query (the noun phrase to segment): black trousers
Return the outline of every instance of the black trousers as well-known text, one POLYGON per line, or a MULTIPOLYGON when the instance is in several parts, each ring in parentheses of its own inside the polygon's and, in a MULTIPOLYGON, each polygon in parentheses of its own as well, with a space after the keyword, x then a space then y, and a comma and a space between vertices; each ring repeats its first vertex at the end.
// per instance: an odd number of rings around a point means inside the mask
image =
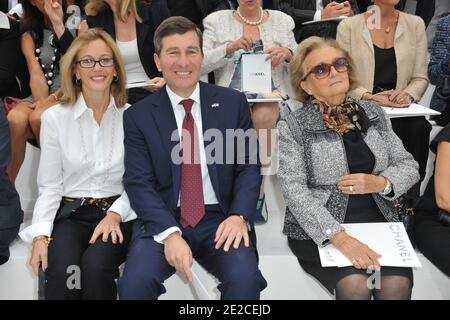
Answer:
POLYGON ((437 267, 448 276, 450 276, 450 250, 448 249, 450 245, 450 227, 446 226, 439 222, 437 213, 420 212, 416 212, 415 217, 414 230, 415 228, 415 238, 416 244, 420 251, 437 267))
POLYGON ((116 280, 119 276, 119 267, 125 260, 132 229, 132 222, 122 223, 120 227, 124 237, 123 243, 112 244, 110 236, 107 242, 103 242, 101 235, 94 244, 88 244, 96 226, 100 222, 101 218, 90 221, 85 217, 100 216, 100 210, 94 206, 83 206, 69 218, 55 222, 52 234, 53 239, 48 249, 48 267, 45 273, 46 280, 45 285, 45 298, 52 300, 92 300, 96 299, 107 300, 115 300, 117 296, 116 280))
POLYGON ((393 130, 402 141, 405 148, 414 158, 418 162, 419 166, 420 182, 424 179, 426 172, 426 167, 428 158, 429 146, 429 140, 431 129, 431 124, 423 117, 406 117, 404 118, 395 118, 391 120, 393 130))

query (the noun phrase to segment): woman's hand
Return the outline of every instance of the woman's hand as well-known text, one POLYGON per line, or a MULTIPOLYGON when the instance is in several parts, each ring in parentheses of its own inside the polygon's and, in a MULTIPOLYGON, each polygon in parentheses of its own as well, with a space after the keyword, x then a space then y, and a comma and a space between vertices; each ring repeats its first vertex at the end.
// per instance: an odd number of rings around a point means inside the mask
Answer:
POLYGON ((359 269, 363 269, 374 268, 375 270, 379 270, 380 266, 378 259, 381 258, 381 255, 374 251, 365 244, 354 238, 343 231, 338 233, 334 237, 330 239, 332 244, 345 256, 350 260, 355 268, 359 269))
POLYGON ((226 49, 226 53, 227 55, 241 49, 246 51, 250 51, 252 49, 254 41, 249 37, 243 36, 238 39, 232 42, 227 44, 226 49))
POLYGON ((408 93, 402 90, 395 90, 389 95, 389 99, 390 101, 395 103, 401 105, 407 104, 408 105, 412 103, 413 99, 408 93))
POLYGON ((54 105, 58 103, 57 96, 55 98, 55 94, 51 94, 45 98, 39 100, 34 103, 35 107, 34 109, 37 110, 43 110, 43 111, 54 105))
POLYGON ((342 176, 338 179, 338 186, 341 191, 346 194, 365 194, 382 192, 386 188, 387 182, 386 178, 370 174, 359 173, 357 174, 353 174, 342 176))
POLYGON ((63 19, 63 12, 62 7, 57 1, 53 0, 45 0, 44 7, 45 12, 49 18, 52 24, 54 30, 58 39, 61 37, 65 30, 63 19))
POLYGON ((119 239, 119 243, 123 243, 123 235, 120 228, 121 218, 119 214, 110 210, 105 217, 100 222, 96 227, 91 238, 89 242, 91 244, 95 243, 98 237, 103 234, 102 238, 103 242, 107 242, 110 234, 112 241, 115 245, 119 239))
POLYGON ((390 91, 386 91, 378 93, 373 95, 374 94, 367 93, 362 96, 363 99, 368 100, 373 102, 379 106, 382 106, 396 108, 401 108, 408 107, 410 103, 398 103, 395 101, 390 99, 391 93, 392 95, 395 91, 393 90, 388 90, 390 91))
POLYGON ((285 61, 290 61, 292 57, 292 53, 288 48, 284 48, 280 47, 281 48, 270 48, 264 51, 268 54, 267 60, 271 59, 272 68, 274 69, 278 66, 285 61))
POLYGON ((165 85, 165 79, 161 77, 154 77, 146 82, 147 86, 146 86, 143 88, 151 92, 155 92, 156 91, 165 85))
POLYGON ((31 73, 30 76, 30 87, 34 100, 37 101, 42 100, 48 97, 49 89, 47 82, 47 80, 44 75, 41 70, 41 72, 31 73))
POLYGON ((37 240, 33 242, 32 253, 29 263, 35 275, 38 275, 39 269, 41 266, 44 272, 47 269, 48 265, 48 247, 47 243, 44 242, 44 240, 37 239, 37 240))

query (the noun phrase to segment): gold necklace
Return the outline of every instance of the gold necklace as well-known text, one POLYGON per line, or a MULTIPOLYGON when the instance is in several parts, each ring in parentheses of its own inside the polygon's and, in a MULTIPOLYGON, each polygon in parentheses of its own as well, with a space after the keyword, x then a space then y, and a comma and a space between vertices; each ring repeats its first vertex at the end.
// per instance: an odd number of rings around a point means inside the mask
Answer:
MULTIPOLYGON (((391 30, 390 28, 392 24, 391 22, 386 29, 385 27, 384 30, 387 35, 388 34, 389 34, 391 30)), ((397 23, 398 21, 399 16, 398 14, 394 20, 394 23, 397 23)))

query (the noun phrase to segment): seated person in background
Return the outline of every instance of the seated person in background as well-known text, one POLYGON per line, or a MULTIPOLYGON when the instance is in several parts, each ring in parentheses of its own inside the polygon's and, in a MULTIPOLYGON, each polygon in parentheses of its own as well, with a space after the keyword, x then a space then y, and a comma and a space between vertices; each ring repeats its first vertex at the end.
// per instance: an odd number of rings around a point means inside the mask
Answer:
POLYGON ((313 276, 338 299, 370 299, 372 295, 376 299, 410 299, 413 282, 412 268, 381 267, 381 287, 371 290, 367 285, 367 279, 372 274, 365 269, 372 268, 379 269, 380 252, 375 252, 365 244, 345 232, 340 223, 399 222, 393 201, 406 192, 418 179, 417 164, 392 130, 385 112, 371 102, 349 98, 347 93, 356 86, 354 67, 351 57, 333 40, 311 37, 298 46, 290 66, 291 81, 297 93, 296 97, 305 104, 278 123, 280 163, 278 174, 281 187, 287 206, 283 232, 287 235, 290 248, 305 271, 313 276), (353 263, 353 267, 322 267, 317 246, 326 246, 330 242, 353 263))
MULTIPOLYGON (((356 73, 360 85, 349 92, 351 97, 368 100, 380 106, 401 107, 407 107, 410 103, 419 101, 424 93, 428 85, 427 70, 427 44, 423 20, 419 17, 400 12, 394 9, 399 0, 374 0, 374 4, 380 9, 380 16, 379 27, 375 22, 371 12, 360 14, 342 21, 338 28, 337 40, 341 47, 349 53, 355 63, 356 73)), ((419 164, 420 181, 422 181, 425 175, 428 156, 429 134, 432 127, 425 117, 408 117, 391 119, 392 127, 394 131, 402 141, 406 149, 419 164)), ((415 198, 419 197, 420 182, 407 193, 415 198)))
MULTIPOLYGON (((8 115, 11 131, 11 159, 8 169, 8 173, 13 183, 14 183, 24 160, 27 139, 33 139, 39 145, 41 114, 48 108, 56 103, 62 94, 60 87, 59 59, 63 53, 55 29, 45 8, 49 0, 42 1, 21 0, 24 12, 20 22, 22 29, 26 32, 22 33, 21 44, 22 52, 25 58, 30 77, 29 84, 32 95, 17 103, 8 115)), ((65 8, 64 0, 54 0, 61 6, 65 8)))
POLYGON ((218 279, 222 299, 259 299, 260 293, 267 285, 258 267, 255 232, 253 222, 259 184, 259 165, 257 154, 256 138, 252 126, 249 109, 244 94, 230 89, 199 82, 203 57, 200 31, 193 22, 183 17, 170 17, 160 24, 155 34, 155 60, 168 85, 141 101, 125 112, 124 118, 125 140, 125 167, 124 184, 138 218, 133 228, 133 237, 123 275, 119 281, 119 299, 156 299, 165 292, 163 283, 178 270, 191 282, 193 258, 218 279), (251 136, 243 148, 232 154, 234 138, 223 138, 223 158, 215 162, 206 151, 203 133, 219 130, 222 137, 227 137, 225 130, 243 130, 251 136), (183 141, 174 141, 174 134, 183 141), (178 158, 180 147, 182 151, 182 158, 178 158))
POLYGON ((203 30, 202 20, 211 13, 216 11, 230 9, 230 5, 227 0, 166 0, 162 0, 166 3, 171 16, 183 16, 187 18, 193 22, 202 30, 203 30))
POLYGON ((430 179, 425 192, 420 201, 415 209, 415 219, 414 223, 416 244, 420 251, 434 264, 443 272, 450 277, 450 250, 448 250, 450 243, 450 125, 447 126, 441 130, 431 144, 430 148, 436 155, 434 174, 430 179))
MULTIPOLYGON (((155 1, 150 4, 143 0, 90 0, 85 7, 86 19, 81 22, 80 33, 90 28, 101 28, 108 32, 116 42, 122 55, 125 66, 128 83, 142 82, 146 81, 148 85, 144 87, 136 87, 128 89, 128 103, 132 104, 142 99, 164 85, 164 81, 157 69, 152 58, 154 52, 153 41, 153 34, 159 23, 169 16, 166 5, 159 1, 155 1)), ((50 15, 53 23, 58 26, 59 33, 57 35, 61 38, 62 46, 67 48, 73 40, 73 36, 65 29, 62 23, 63 13, 60 6, 54 5, 50 15)))
POLYGON ((16 78, 18 73, 20 54, 20 28, 19 23, 10 18, 4 13, 0 11, 0 48, 2 48, 0 51, 0 100, 6 96, 21 97, 21 92, 19 84, 16 78))
POLYGON ((334 21, 325 22, 320 24, 302 25, 302 23, 309 21, 319 21, 324 19, 335 18, 342 16, 350 17, 359 12, 356 0, 343 1, 319 0, 274 0, 273 5, 275 10, 279 10, 287 14, 293 18, 295 22, 295 27, 294 31, 296 40, 299 43, 310 36, 314 35, 329 38, 336 38, 336 31, 338 22, 334 21))
POLYGON ((10 131, 3 107, 2 101, 0 99, 0 266, 9 260, 9 245, 16 237, 19 231, 19 227, 23 220, 23 213, 21 209, 19 196, 8 176, 6 170, 10 157, 10 131))
POLYGON ((19 233, 22 239, 33 244, 30 264, 35 274, 41 268, 46 272, 45 299, 117 299, 116 280, 119 276, 119 267, 125 260, 132 229, 132 221, 136 216, 130 205, 122 184, 124 169, 123 125, 122 116, 126 107, 125 72, 122 59, 114 41, 107 33, 98 29, 92 29, 78 36, 69 48, 61 62, 62 81, 64 94, 61 99, 61 103, 47 110, 42 116, 41 145, 41 155, 38 172, 39 195, 34 209, 32 224, 19 233), (81 282, 81 288, 68 288, 67 281, 74 271, 69 272, 71 266, 77 266, 81 282))
POLYGON ((438 21, 435 37, 432 44, 430 61, 428 65, 428 75, 431 83, 437 86, 433 94, 430 106, 433 109, 441 112, 441 115, 432 117, 432 120, 435 120, 438 125, 445 126, 450 122, 450 94, 446 97, 443 96, 439 97, 437 93, 443 86, 444 77, 450 78, 450 15, 447 15, 438 21))
MULTIPOLYGON (((205 56, 202 69, 203 75, 213 71, 217 85, 228 87, 240 90, 242 85, 241 80, 241 66, 239 62, 244 51, 252 51, 258 40, 262 41, 264 52, 269 54, 272 65, 272 85, 278 92, 274 95, 292 95, 292 90, 289 82, 288 67, 293 52, 297 46, 293 33, 294 23, 291 17, 279 11, 262 9, 260 0, 249 2, 242 0, 238 0, 239 7, 235 10, 223 10, 212 14, 205 18, 203 22, 205 29, 203 39, 203 48, 205 56)), ((256 103, 251 108, 253 124, 258 133, 262 150, 261 156, 270 160, 272 152, 271 139, 272 131, 280 117, 289 113, 285 103, 256 103)), ((258 207, 263 209, 264 199, 264 192, 262 187, 258 207)), ((268 168, 271 164, 263 162, 263 166, 268 168)))

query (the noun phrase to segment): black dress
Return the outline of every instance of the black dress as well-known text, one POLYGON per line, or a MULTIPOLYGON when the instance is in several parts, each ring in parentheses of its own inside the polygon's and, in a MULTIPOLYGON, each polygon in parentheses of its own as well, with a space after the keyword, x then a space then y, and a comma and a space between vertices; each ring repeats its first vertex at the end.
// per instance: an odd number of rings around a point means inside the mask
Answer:
MULTIPOLYGON (((406 117, 391 119, 392 129, 402 141, 406 150, 410 153, 419 164, 420 182, 425 177, 428 154, 429 134, 431 130, 431 126, 424 116, 419 117, 406 117)), ((397 80, 397 69, 396 56, 394 47, 390 48, 380 48, 374 45, 375 64, 374 83, 373 93, 375 94, 384 91, 395 89, 397 80)), ((419 197, 419 189, 420 183, 418 183, 410 195, 419 197)))
MULTIPOLYGON (((371 275, 365 270, 360 270, 353 267, 322 267, 320 261, 317 245, 311 240, 299 240, 288 238, 288 242, 291 249, 296 256, 303 269, 314 277, 333 295, 337 282, 341 279, 352 274, 356 274, 371 275)), ((350 173, 364 173, 371 174, 375 164, 375 159, 373 154, 364 141, 360 132, 356 130, 347 133, 342 136, 345 148, 350 173)), ((344 221, 344 223, 352 223, 387 222, 370 193, 364 195, 349 195, 348 205, 344 221)), ((413 281, 412 268, 387 267, 381 267, 381 276, 398 275, 406 277, 413 281)))
MULTIPOLYGON (((450 227, 440 223, 438 215, 439 210, 435 200, 434 173, 428 183, 425 193, 421 198, 415 210, 415 221, 414 225, 415 233, 415 238, 417 246, 422 253, 443 272, 450 277, 450 250, 448 250, 450 243, 450 227)), ((436 153, 438 142, 450 142, 450 125, 442 129, 430 145, 430 149, 436 153)))

